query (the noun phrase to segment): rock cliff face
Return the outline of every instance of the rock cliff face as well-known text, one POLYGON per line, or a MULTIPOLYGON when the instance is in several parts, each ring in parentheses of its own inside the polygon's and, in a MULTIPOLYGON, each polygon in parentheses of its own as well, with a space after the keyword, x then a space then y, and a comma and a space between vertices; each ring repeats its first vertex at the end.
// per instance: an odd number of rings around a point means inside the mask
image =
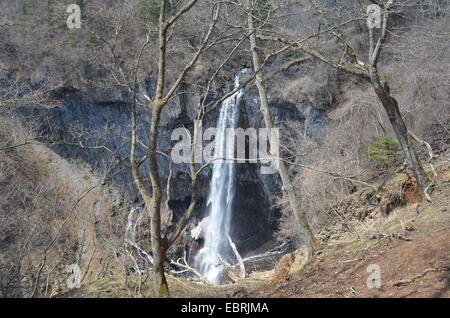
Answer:
MULTIPOLYGON (((53 143, 51 149, 69 161, 87 164, 94 170, 103 172, 105 186, 119 187, 122 191, 116 191, 112 201, 116 213, 126 213, 122 207, 130 205, 141 205, 142 201, 135 186, 129 169, 120 163, 120 159, 126 161, 129 151, 129 130, 130 120, 128 96, 119 90, 110 92, 81 91, 71 88, 62 88, 56 94, 61 102, 58 106, 50 108, 42 108, 31 106, 19 108, 16 112, 24 118, 31 115, 41 118, 39 129, 43 138, 50 138, 53 143)), ((281 192, 281 183, 277 174, 261 175, 259 163, 238 164, 236 197, 234 203, 231 235, 242 253, 251 251, 270 239, 276 227, 279 213, 274 204, 275 196, 281 192)), ((176 141, 171 141, 171 133, 176 128, 185 127, 192 132, 194 115, 200 98, 194 95, 182 95, 174 100, 163 115, 159 148, 163 151, 171 148, 176 141)), ((316 109, 311 106, 295 105, 278 97, 270 97, 275 125, 281 127, 286 120, 322 127, 323 111, 316 109)), ((169 206, 175 213, 175 219, 179 218, 188 206, 190 199, 190 180, 187 164, 173 164, 169 206)), ((240 112, 240 128, 264 128, 263 118, 259 111, 259 99, 256 89, 251 87, 246 90, 240 112)), ((201 173, 199 184, 200 204, 191 223, 196 225, 205 215, 205 204, 209 191, 209 184, 212 170, 208 167, 201 173)), ((143 142, 147 141, 150 112, 146 107, 141 105, 138 110, 139 124, 139 139, 143 142)), ((168 158, 160 156, 159 161, 162 178, 166 183, 169 170, 168 158)), ((141 85, 141 99, 145 93, 150 97, 154 88, 153 81, 150 79, 141 85)), ((203 128, 215 127, 218 115, 214 112, 204 121, 203 128)), ((139 155, 143 155, 146 147, 139 147, 139 155)), ((149 166, 144 166, 142 170, 148 172, 149 166)), ((227 87, 227 82, 220 86, 227 87)))

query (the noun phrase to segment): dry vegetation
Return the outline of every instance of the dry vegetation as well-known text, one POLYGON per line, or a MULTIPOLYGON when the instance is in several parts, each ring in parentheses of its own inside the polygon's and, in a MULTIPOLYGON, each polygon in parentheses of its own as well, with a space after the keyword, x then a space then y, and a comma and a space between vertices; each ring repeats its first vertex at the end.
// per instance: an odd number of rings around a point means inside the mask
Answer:
MULTIPOLYGON (((392 164, 387 165, 379 161, 369 159, 364 154, 371 143, 385 136, 395 137, 386 115, 376 96, 368 85, 361 84, 358 80, 347 78, 340 86, 331 110, 327 112, 327 123, 325 131, 320 138, 311 138, 305 126, 288 122, 284 144, 287 158, 296 157, 291 162, 291 173, 295 176, 297 188, 303 195, 303 203, 310 214, 311 219, 316 219, 320 224, 324 218, 340 218, 343 223, 347 222, 333 212, 344 197, 368 185, 376 185, 396 173, 402 165, 403 156, 397 156, 392 164)), ((447 83, 449 74, 447 70, 450 65, 450 56, 443 52, 448 51, 448 22, 444 19, 433 19, 425 25, 422 19, 415 20, 410 15, 407 21, 412 23, 406 28, 399 28, 387 44, 387 50, 385 58, 388 62, 382 67, 382 74, 396 85, 390 88, 398 98, 402 114, 409 129, 429 142, 435 153, 445 158, 449 152, 449 126, 450 120, 448 100, 450 96, 447 83)), ((292 220, 288 208, 281 219, 280 228, 281 240, 292 235, 292 220)), ((418 145, 421 158, 425 162, 429 159, 426 147, 418 145)), ((303 79, 294 79, 292 87, 288 82, 286 89, 305 83, 303 79)), ((287 199, 280 199, 280 204, 285 207, 287 199)), ((319 71, 317 77, 325 76, 319 71)), ((275 90, 280 89, 275 85, 275 90)))
MULTIPOLYGON (((108 296, 121 297, 155 296, 150 285, 148 256, 127 241, 126 232, 129 205, 112 203, 110 188, 102 187, 110 162, 104 164, 104 169, 95 172, 84 166, 75 168, 49 149, 56 141, 49 139, 41 124, 45 119, 32 114, 17 119, 17 109, 30 105, 46 108, 57 107, 61 101, 52 94, 62 87, 77 89, 90 101, 130 101, 130 85, 138 52, 148 36, 149 44, 135 73, 140 93, 153 89, 158 61, 158 25, 154 7, 145 8, 142 1, 90 1, 85 3, 85 29, 67 32, 64 18, 67 1, 49 1, 50 7, 28 0, 0 2, 0 25, 0 204, 0 297, 108 296), (68 291, 65 286, 66 264, 82 264, 84 285, 80 291, 68 291)), ((367 252, 367 231, 380 230, 376 223, 390 220, 422 198, 414 179, 404 166, 404 156, 398 153, 389 163, 372 160, 365 155, 369 145, 383 137, 396 138, 387 115, 369 84, 317 61, 294 47, 271 59, 264 71, 269 95, 294 104, 305 115, 312 106, 325 112, 325 123, 321 130, 300 122, 283 122, 282 150, 302 206, 320 243, 359 240, 356 244, 323 252, 318 258, 334 269, 325 275, 331 279, 342 269, 333 267, 336 262, 367 252)), ((436 157, 429 161, 427 148, 416 144, 429 177, 438 170, 436 204, 428 203, 424 209, 428 219, 435 209, 448 209, 448 170, 450 115, 448 102, 450 97, 450 74, 448 1, 443 1, 439 12, 420 1, 410 1, 403 12, 396 14, 382 56, 383 62, 379 70, 381 77, 390 82, 390 92, 399 102, 402 117, 410 130, 430 144, 436 157)), ((246 28, 239 24, 245 14, 238 8, 232 6, 218 23, 213 40, 224 39, 202 56, 184 79, 181 89, 201 101, 211 75, 242 37, 246 28)), ((311 290, 299 290, 288 282, 279 289, 269 293, 266 285, 250 280, 216 289, 199 285, 172 275, 168 278, 174 296, 272 296, 329 296, 336 292, 329 285, 324 293, 308 275, 321 270, 311 266, 306 273, 297 275, 293 282, 309 281, 311 290)), ((211 17, 211 8, 207 1, 200 1, 198 7, 182 16, 171 30, 167 59, 167 83, 172 84, 201 43, 211 17)), ((320 19, 313 8, 304 1, 296 1, 286 7, 282 6, 270 20, 268 33, 280 33, 297 38, 297 34, 316 34, 320 19)), ((247 49, 244 44, 214 80, 208 102, 225 90, 235 69, 251 64, 247 49)), ((275 238, 278 242, 299 241, 287 195, 283 194, 276 200, 282 212, 275 238)), ((341 27, 353 47, 367 52, 365 20, 341 27)), ((145 216, 137 222, 142 228, 132 242, 150 252, 150 220, 145 216)), ((312 37, 310 42, 327 54, 336 54, 333 37, 327 34, 312 37)), ((332 22, 340 22, 355 15, 355 5, 347 0, 332 22)), ((163 123, 168 122, 183 110, 170 100, 163 112, 163 123)), ((263 53, 272 54, 283 45, 272 41, 260 47, 263 53)), ((97 131, 83 131, 73 127, 74 138, 81 135, 101 136, 97 131)), ((427 219, 421 224, 424 230, 434 231, 427 219)), ((397 233, 399 229, 388 228, 385 223, 380 229, 397 233)), ((101 138, 116 132, 105 129, 101 138)), ((445 244, 446 232, 437 238, 445 244)), ((420 236, 422 250, 428 241, 420 236)), ((412 256, 400 254, 402 262, 412 256)), ((333 12, 330 3, 326 12, 333 12)), ((443 225, 447 218, 438 219, 443 225)))

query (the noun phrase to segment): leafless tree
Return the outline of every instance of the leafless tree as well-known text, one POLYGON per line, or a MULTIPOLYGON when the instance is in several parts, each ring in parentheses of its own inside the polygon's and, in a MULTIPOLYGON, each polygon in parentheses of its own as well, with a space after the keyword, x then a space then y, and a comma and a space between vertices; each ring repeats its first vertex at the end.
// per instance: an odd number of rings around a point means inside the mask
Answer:
MULTIPOLYGON (((300 201, 294 188, 288 170, 284 161, 280 160, 278 164, 278 170, 283 183, 284 190, 288 193, 290 205, 294 213, 295 219, 300 231, 304 234, 305 242, 311 257, 318 247, 317 243, 305 215, 304 210, 301 209, 300 201)), ((258 52, 257 41, 257 31, 255 26, 256 2, 252 1, 247 1, 246 6, 248 27, 250 34, 250 39, 252 56, 254 69, 260 70, 261 66, 261 59, 258 52)), ((256 83, 260 98, 261 108, 260 108, 264 118, 266 128, 270 129, 274 128, 273 122, 270 111, 267 92, 263 80, 263 73, 256 74, 256 83)))
MULTIPOLYGON (((349 43, 346 36, 339 30, 335 30, 332 34, 338 47, 342 52, 340 57, 332 56, 323 53, 309 44, 303 43, 294 45, 319 61, 323 62, 340 71, 348 73, 358 77, 370 83, 383 106, 387 114, 399 142, 406 156, 409 166, 412 170, 416 178, 418 185, 425 194, 428 187, 427 177, 409 134, 400 112, 397 101, 391 94, 387 80, 380 75, 378 71, 378 66, 381 52, 389 30, 388 24, 391 13, 397 8, 402 8, 402 3, 394 0, 382 1, 370 1, 368 2, 379 6, 381 11, 381 26, 378 32, 373 28, 369 28, 368 37, 369 47, 368 57, 366 62, 349 43)), ((328 14, 324 11, 323 6, 319 1, 313 1, 313 7, 326 25, 330 25, 328 14)), ((272 38, 285 43, 294 43, 293 40, 282 36, 276 36, 272 38)), ((367 6, 367 2, 363 1, 358 1, 365 13, 367 6)), ((360 19, 365 19, 366 15, 362 14, 360 19)))
MULTIPOLYGON (((183 66, 168 67, 168 54, 171 42, 176 41, 177 23, 200 1, 193 0, 178 2, 175 8, 167 1, 162 1, 159 8, 159 15, 156 27, 150 23, 144 23, 140 25, 145 31, 144 40, 140 42, 134 62, 129 65, 123 65, 118 58, 118 44, 119 38, 122 34, 120 18, 114 29, 115 31, 112 42, 97 34, 96 35, 105 45, 109 54, 110 60, 108 68, 116 84, 126 89, 131 94, 131 139, 130 154, 128 162, 123 160, 124 164, 130 168, 136 185, 150 214, 152 260, 155 294, 162 297, 167 296, 169 291, 164 272, 164 259, 168 250, 180 236, 188 222, 198 202, 196 191, 199 175, 205 169, 205 165, 197 170, 194 161, 195 151, 191 152, 190 170, 192 195, 190 204, 178 224, 175 230, 169 233, 163 229, 161 215, 164 193, 158 161, 158 156, 168 156, 158 148, 161 118, 163 111, 170 105, 170 101, 175 97, 187 76, 198 63, 202 56, 217 45, 228 42, 234 43, 229 52, 213 71, 203 95, 202 103, 198 110, 197 118, 201 120, 218 106, 221 102, 234 93, 237 89, 209 103, 208 97, 211 93, 212 88, 211 84, 244 40, 238 34, 242 32, 229 28, 230 32, 220 32, 217 27, 224 4, 219 3, 206 3, 211 13, 211 19, 204 30, 201 40, 197 41, 192 53, 183 66), (144 96, 151 116, 148 141, 144 143, 145 155, 138 159, 138 147, 144 146, 138 137, 138 119, 137 107, 142 100, 138 99, 139 85, 141 79, 143 59, 148 57, 149 52, 157 56, 156 61, 156 87, 153 97, 144 96), (148 187, 140 169, 144 164, 148 164, 150 172, 150 188, 148 187), (157 47, 152 48, 152 38, 156 31, 157 47)), ((169 193, 170 181, 168 179, 166 192, 169 193)), ((243 85, 250 83, 250 78, 243 85)), ((195 136, 192 145, 196 143, 195 136)))

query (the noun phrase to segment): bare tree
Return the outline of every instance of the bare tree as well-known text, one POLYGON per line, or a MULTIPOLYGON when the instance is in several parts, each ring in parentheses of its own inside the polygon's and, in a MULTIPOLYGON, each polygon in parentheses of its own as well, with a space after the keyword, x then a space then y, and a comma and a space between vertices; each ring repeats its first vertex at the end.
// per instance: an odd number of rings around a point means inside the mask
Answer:
MULTIPOLYGON (((310 45, 305 43, 295 43, 295 46, 308 54, 314 58, 331 66, 337 70, 351 74, 367 81, 371 84, 375 92, 383 106, 405 155, 408 163, 416 178, 418 186, 426 194, 428 180, 422 165, 409 135, 408 130, 404 122, 399 109, 397 100, 392 96, 386 79, 381 76, 378 71, 378 66, 383 46, 387 36, 389 18, 392 11, 397 7, 401 7, 402 4, 397 1, 391 0, 384 1, 370 0, 369 2, 379 6, 381 11, 381 26, 379 31, 375 32, 373 28, 369 28, 369 50, 366 62, 349 43, 346 38, 338 29, 331 33, 342 53, 341 57, 329 56, 310 45)), ((326 25, 331 26, 328 17, 319 1, 313 1, 313 5, 317 13, 326 25)), ((269 39, 275 39, 284 43, 294 43, 294 41, 284 36, 270 36, 262 38, 269 39)), ((368 4, 364 1, 358 1, 365 13, 368 4)), ((364 14, 359 18, 355 16, 355 20, 364 19, 368 16, 364 14)))
MULTIPOLYGON (((284 190, 288 193, 290 205, 294 213, 295 221, 299 228, 300 232, 304 235, 305 243, 308 249, 310 256, 313 256, 314 252, 319 246, 309 225, 304 211, 301 207, 300 201, 294 188, 286 165, 284 161, 280 160, 278 164, 278 171, 282 180, 284 190)), ((248 0, 246 5, 247 13, 247 22, 250 35, 250 40, 253 64, 255 70, 261 70, 261 61, 257 44, 257 30, 255 26, 254 16, 256 12, 256 2, 248 0)), ((270 129, 274 128, 273 122, 270 111, 267 93, 263 78, 263 74, 261 72, 256 75, 256 85, 258 89, 261 104, 260 109, 263 115, 266 128, 270 129)))
MULTIPOLYGON (((168 58, 169 42, 175 40, 177 23, 199 2, 195 0, 178 2, 175 8, 167 1, 162 1, 159 8, 159 15, 156 30, 157 35, 156 62, 156 88, 152 98, 145 95, 151 115, 151 120, 148 128, 149 134, 148 142, 144 144, 145 154, 138 159, 138 147, 144 146, 138 135, 138 119, 137 106, 142 102, 138 97, 138 93, 142 63, 152 42, 152 36, 155 32, 155 28, 147 22, 140 25, 147 31, 139 46, 133 65, 127 68, 121 62, 117 52, 118 37, 122 34, 122 21, 118 21, 112 43, 96 33, 96 35, 108 50, 111 61, 109 68, 113 79, 118 85, 127 89, 131 96, 131 143, 129 160, 121 160, 126 166, 130 168, 136 185, 150 214, 152 257, 152 264, 155 294, 161 298, 170 295, 164 272, 164 261, 167 251, 181 235, 197 205, 197 196, 196 192, 198 177, 209 163, 196 170, 194 160, 195 156, 194 145, 191 154, 190 170, 192 194, 189 205, 175 229, 169 233, 163 229, 161 215, 164 192, 168 201, 170 192, 170 174, 164 191, 158 160, 158 156, 168 156, 158 148, 161 118, 163 112, 178 92, 188 74, 194 67, 205 53, 216 45, 230 41, 237 42, 213 73, 205 90, 197 118, 201 120, 218 106, 225 99, 233 94, 236 90, 228 93, 213 102, 208 102, 208 96, 211 92, 211 85, 218 73, 231 58, 243 41, 237 34, 243 32, 218 32, 216 27, 218 23, 223 3, 207 3, 212 12, 210 20, 204 31, 200 41, 193 48, 193 52, 190 57, 180 69, 179 65, 168 68, 168 58), (144 164, 148 164, 150 172, 150 187, 148 187, 140 169, 144 164)), ((242 85, 251 83, 250 79, 242 85)), ((195 136, 191 143, 195 145, 195 136)))

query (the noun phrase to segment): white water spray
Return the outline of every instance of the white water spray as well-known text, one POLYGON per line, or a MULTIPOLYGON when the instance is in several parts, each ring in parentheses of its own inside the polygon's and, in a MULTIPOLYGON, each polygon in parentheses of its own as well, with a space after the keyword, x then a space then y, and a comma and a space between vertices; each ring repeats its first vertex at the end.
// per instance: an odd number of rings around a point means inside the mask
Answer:
MULTIPOLYGON (((210 190, 207 202, 208 218, 204 234, 204 245, 195 258, 195 264, 201 274, 205 276, 211 283, 216 284, 220 283, 223 270, 222 260, 227 260, 229 255, 230 248, 227 236, 229 233, 233 199, 235 188, 235 168, 234 161, 230 160, 216 160, 213 164, 212 178, 210 185, 210 190)), ((226 144, 226 128, 236 128, 239 116, 240 101, 244 93, 243 89, 241 89, 224 101, 221 106, 219 118, 217 124, 217 132, 215 139, 214 158, 234 158, 234 143, 226 144)), ((248 70, 245 69, 235 76, 234 90, 239 87, 241 74, 248 70)))

